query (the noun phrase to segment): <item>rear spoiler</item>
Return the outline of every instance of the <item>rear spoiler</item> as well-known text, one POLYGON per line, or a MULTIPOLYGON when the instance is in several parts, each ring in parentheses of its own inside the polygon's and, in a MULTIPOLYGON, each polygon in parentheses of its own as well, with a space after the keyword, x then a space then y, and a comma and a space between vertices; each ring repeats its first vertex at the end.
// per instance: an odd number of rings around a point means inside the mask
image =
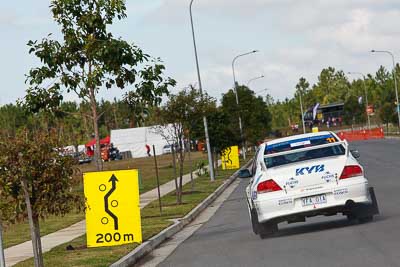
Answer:
POLYGON ((347 148, 348 148, 348 143, 345 139, 344 141, 339 141, 337 142, 320 145, 307 147, 293 150, 286 151, 275 153, 264 155, 264 158, 269 158, 277 156, 285 155, 294 153, 312 150, 320 148, 330 147, 333 146, 342 145, 344 146, 346 150, 346 154, 348 155, 349 151, 347 148))

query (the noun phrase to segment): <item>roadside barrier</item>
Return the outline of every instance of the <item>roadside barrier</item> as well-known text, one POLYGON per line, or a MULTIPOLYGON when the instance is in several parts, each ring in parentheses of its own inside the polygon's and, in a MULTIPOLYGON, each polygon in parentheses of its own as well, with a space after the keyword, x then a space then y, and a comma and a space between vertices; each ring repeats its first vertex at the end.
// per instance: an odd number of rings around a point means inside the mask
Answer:
POLYGON ((342 131, 338 133, 337 133, 340 139, 343 140, 345 139, 350 142, 351 141, 365 140, 374 139, 381 139, 385 138, 383 128, 373 128, 375 129, 358 130, 346 131, 342 131))

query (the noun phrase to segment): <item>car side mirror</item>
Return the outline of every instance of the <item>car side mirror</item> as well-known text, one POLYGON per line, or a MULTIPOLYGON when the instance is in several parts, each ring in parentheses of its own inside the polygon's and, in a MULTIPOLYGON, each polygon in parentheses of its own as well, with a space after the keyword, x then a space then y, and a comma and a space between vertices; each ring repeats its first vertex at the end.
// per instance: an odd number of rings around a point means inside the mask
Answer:
POLYGON ((350 150, 351 153, 353 157, 357 159, 360 158, 360 154, 358 150, 350 150))
POLYGON ((239 173, 239 178, 242 178, 243 179, 252 177, 251 172, 247 169, 242 169, 244 170, 240 170, 239 173))

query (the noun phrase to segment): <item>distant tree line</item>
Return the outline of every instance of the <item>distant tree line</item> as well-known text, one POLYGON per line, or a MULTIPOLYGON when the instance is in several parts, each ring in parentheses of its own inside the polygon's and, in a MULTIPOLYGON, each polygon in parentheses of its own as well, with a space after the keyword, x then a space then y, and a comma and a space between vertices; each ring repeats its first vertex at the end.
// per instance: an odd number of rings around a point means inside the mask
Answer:
MULTIPOLYGON (((168 100, 160 106, 156 105, 143 104, 132 95, 128 93, 122 99, 104 100, 98 101, 97 108, 99 116, 98 125, 101 138, 107 136, 112 129, 120 129, 155 125, 172 120, 171 109, 178 110, 168 106, 174 98, 180 100, 173 105, 183 105, 193 111, 187 119, 185 127, 191 131, 191 138, 203 140, 204 136, 202 117, 202 111, 207 115, 209 121, 212 146, 220 150, 227 146, 240 143, 240 135, 238 127, 238 112, 242 114, 245 138, 249 144, 255 144, 277 129, 287 128, 290 124, 301 124, 301 114, 299 106, 299 94, 302 93, 305 110, 312 107, 317 103, 324 104, 341 102, 345 103, 343 120, 346 124, 366 122, 364 83, 366 87, 369 103, 375 110, 374 123, 385 124, 397 122, 393 74, 382 66, 374 75, 366 74, 364 82, 361 76, 350 81, 349 76, 342 71, 330 67, 322 70, 316 83, 312 85, 304 78, 299 78, 294 97, 281 100, 274 100, 269 94, 265 97, 258 96, 247 87, 242 85, 238 85, 239 103, 239 108, 236 104, 234 91, 231 89, 218 100, 207 95, 202 99, 194 88, 183 90, 175 95, 168 96, 168 100), (358 102, 359 96, 363 99, 362 104, 358 102)), ((49 113, 41 112, 34 114, 25 112, 24 107, 18 104, 8 104, 0 107, 0 133, 4 136, 13 136, 21 129, 56 129, 58 136, 63 143, 73 145, 82 144, 93 138, 94 130, 90 117, 91 111, 90 104, 83 102, 64 101, 55 112, 49 113)), ((396 66, 396 75, 400 81, 400 67, 396 66)))
MULTIPOLYGON (((365 113, 366 108, 364 84, 365 84, 368 98, 369 105, 374 107, 375 113, 373 117, 373 122, 379 124, 397 123, 395 96, 393 73, 381 66, 375 74, 365 74, 365 77, 360 76, 351 76, 341 70, 337 70, 332 67, 325 68, 321 72, 316 83, 312 85, 303 77, 299 79, 294 96, 283 100, 275 100, 268 94, 267 101, 269 105, 272 116, 272 128, 277 129, 286 128, 291 124, 301 124, 301 116, 299 100, 301 92, 305 109, 311 108, 317 103, 323 104, 338 103, 344 103, 344 115, 343 119, 345 124, 359 123, 365 123, 367 118, 365 113), (359 97, 362 97, 362 104, 359 103, 359 97), (349 78, 354 78, 351 82, 349 78)), ((395 73, 398 81, 400 81, 400 68, 397 64, 395 73)))

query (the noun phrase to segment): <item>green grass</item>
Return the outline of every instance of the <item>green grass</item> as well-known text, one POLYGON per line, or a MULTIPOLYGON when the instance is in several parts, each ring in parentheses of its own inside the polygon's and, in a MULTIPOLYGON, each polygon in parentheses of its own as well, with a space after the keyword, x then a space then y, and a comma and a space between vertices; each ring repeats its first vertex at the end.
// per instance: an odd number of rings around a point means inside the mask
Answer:
MULTIPOLYGON (((29 225, 26 221, 23 223, 19 223, 7 226, 4 230, 3 237, 3 244, 5 248, 19 244, 23 242, 31 239, 29 225)), ((84 214, 82 213, 73 212, 62 218, 54 216, 51 216, 44 221, 41 222, 41 235, 43 236, 56 231, 65 227, 71 225, 84 219, 84 214)))
MULTIPOLYGON (((163 211, 160 216, 158 200, 151 203, 141 211, 143 240, 147 240, 172 224, 170 219, 183 217, 187 214, 203 200, 218 188, 234 171, 223 171, 219 170, 215 182, 210 182, 209 177, 203 176, 196 179, 195 189, 192 193, 190 182, 183 187, 183 205, 176 205, 176 197, 174 192, 162 197, 162 203, 163 211)), ((73 266, 86 267, 99 266, 108 266, 133 250, 138 244, 132 244, 112 247, 90 248, 86 248, 86 236, 82 236, 70 242, 59 246, 44 254, 44 260, 45 266, 73 266), (67 245, 72 245, 77 250, 69 251, 65 250, 67 245)), ((33 258, 15 265, 19 267, 33 266, 33 258)))
MULTIPOLYGON (((126 160, 107 162, 104 163, 104 170, 114 170, 135 169, 139 169, 142 179, 140 193, 144 193, 153 189, 156 187, 156 177, 153 157, 149 157, 145 158, 131 159, 126 160)), ((40 220, 40 225, 41 235, 43 236, 56 231, 67 227, 84 219, 85 216, 83 212, 71 212, 62 217, 60 216, 51 216, 45 220, 40 220)), ((28 222, 25 221, 11 225, 6 225, 4 226, 3 240, 5 248, 22 243, 31 239, 28 222)), ((160 185, 168 182, 174 178, 172 163, 172 157, 170 153, 169 155, 158 156, 158 162, 160 181, 160 185)), ((206 161, 206 154, 199 152, 192 152, 193 169, 195 168, 198 162, 206 161)), ((95 171, 95 166, 91 164, 79 166, 81 173, 95 171)), ((75 177, 79 182, 75 189, 75 191, 83 196, 83 186, 81 177, 75 177)), ((184 166, 184 173, 190 173, 190 165, 187 159, 184 166)))

